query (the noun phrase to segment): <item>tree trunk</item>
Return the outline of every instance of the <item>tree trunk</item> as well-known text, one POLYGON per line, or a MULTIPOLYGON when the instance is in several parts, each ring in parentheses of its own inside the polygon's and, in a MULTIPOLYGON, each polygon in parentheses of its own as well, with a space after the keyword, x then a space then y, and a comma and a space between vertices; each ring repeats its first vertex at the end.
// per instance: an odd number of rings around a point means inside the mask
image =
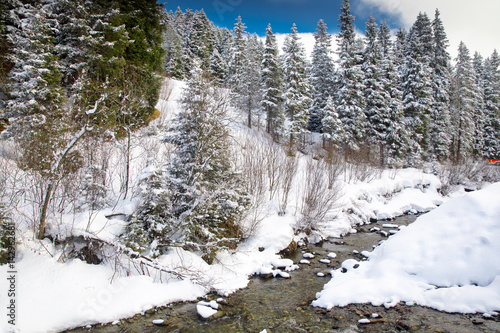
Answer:
POLYGON ((380 143, 380 156, 381 160, 380 158, 381 167, 384 167, 385 163, 385 154, 384 147, 383 143, 380 143))
POLYGON ((251 128, 252 128, 252 114, 251 99, 249 96, 248 105, 248 127, 251 128))
POLYGON ((38 239, 42 240, 44 238, 46 223, 46 217, 49 203, 51 198, 52 192, 54 187, 52 179, 49 179, 49 183, 46 190, 45 196, 43 202, 39 225, 38 239))
POLYGON ((344 182, 347 182, 347 166, 349 151, 349 144, 346 142, 344 145, 345 149, 344 150, 344 182))
POLYGON ((71 141, 69 141, 66 147, 62 152, 60 156, 54 163, 51 168, 50 173, 48 179, 48 183, 44 199, 42 206, 41 214, 39 222, 39 228, 38 239, 43 239, 45 232, 47 211, 50 200, 55 187, 54 182, 59 168, 64 161, 66 157, 69 152, 84 135, 87 129, 86 124, 73 138, 71 141))
POLYGON ((130 177, 130 155, 131 141, 131 137, 130 128, 127 128, 127 140, 126 159, 126 168, 125 172, 126 172, 125 176, 124 187, 124 199, 126 199, 128 194, 129 185, 130 177))

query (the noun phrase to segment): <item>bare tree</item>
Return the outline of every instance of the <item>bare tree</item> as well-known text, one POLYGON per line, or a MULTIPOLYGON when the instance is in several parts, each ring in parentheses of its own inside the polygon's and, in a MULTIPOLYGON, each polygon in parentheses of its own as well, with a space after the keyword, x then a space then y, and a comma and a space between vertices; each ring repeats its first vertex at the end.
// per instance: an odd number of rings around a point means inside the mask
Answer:
POLYGON ((268 187, 267 166, 267 151, 266 147, 270 143, 266 140, 264 141, 257 137, 251 136, 247 136, 241 150, 240 159, 238 169, 241 170, 244 189, 252 198, 252 202, 245 213, 243 217, 245 221, 244 238, 246 238, 253 234, 259 224, 269 213, 266 200, 268 187))
POLYGON ((269 199, 272 200, 276 196, 278 189, 280 185, 281 170, 283 161, 286 159, 286 155, 283 150, 281 146, 271 141, 265 148, 267 172, 269 188, 269 199))
POLYGON ((326 220, 327 216, 335 207, 340 194, 340 187, 335 183, 329 185, 327 164, 323 162, 310 159, 304 171, 304 180, 300 209, 301 217, 298 228, 307 232, 319 228, 322 222, 326 220))
POLYGON ((289 156, 284 158, 281 162, 279 166, 279 193, 278 197, 279 205, 279 215, 284 215, 286 212, 293 183, 295 177, 298 169, 298 159, 294 156, 289 156))

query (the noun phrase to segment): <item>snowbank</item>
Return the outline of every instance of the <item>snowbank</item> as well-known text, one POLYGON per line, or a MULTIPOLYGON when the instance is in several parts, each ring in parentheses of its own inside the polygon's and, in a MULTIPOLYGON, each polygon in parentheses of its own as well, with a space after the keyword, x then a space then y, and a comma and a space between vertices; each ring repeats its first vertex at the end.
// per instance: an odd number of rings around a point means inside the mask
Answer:
MULTIPOLYGON (((57 259, 61 253, 55 253, 50 243, 46 242, 44 246, 53 254, 58 254, 51 257, 48 252, 42 249, 36 252, 23 246, 18 249, 18 261, 15 266, 17 272, 17 312, 16 329, 20 332, 55 332, 73 327, 102 322, 104 323, 135 315, 153 307, 173 302, 187 300, 194 300, 206 293, 206 289, 190 281, 172 280, 167 284, 155 283, 150 277, 144 276, 116 277, 113 269, 103 265, 89 265, 77 259, 63 263, 58 262, 57 259)), ((0 284, 1 290, 7 290, 6 279, 2 277, 0 284)), ((1 266, 2 276, 7 276, 6 266, 1 266)), ((8 332, 7 326, 0 326, 0 332, 8 332)), ((2 320, 0 325, 7 325, 6 321, 2 320)), ((0 304, 4 307, 5 297, 0 304)))
POLYGON ((332 271, 332 279, 317 296, 314 306, 329 308, 336 306, 344 306, 350 303, 370 303, 377 305, 393 306, 402 301, 410 305, 416 304, 450 312, 470 313, 475 312, 488 312, 500 309, 500 228, 500 183, 496 183, 476 192, 455 198, 445 203, 439 208, 419 218, 411 225, 401 231, 370 253, 365 253, 370 259, 361 263, 357 269, 351 269, 344 273, 339 270, 332 271))
POLYGON ((343 195, 339 203, 340 208, 335 219, 327 222, 322 231, 322 237, 338 237, 349 232, 356 232, 351 228, 356 224, 368 223, 372 220, 380 220, 391 219, 409 213, 417 214, 431 211, 443 203, 447 199, 442 197, 439 191, 441 184, 440 180, 434 175, 425 173, 417 169, 410 168, 406 169, 384 170, 379 177, 370 181, 353 183, 342 183, 342 191, 343 195))

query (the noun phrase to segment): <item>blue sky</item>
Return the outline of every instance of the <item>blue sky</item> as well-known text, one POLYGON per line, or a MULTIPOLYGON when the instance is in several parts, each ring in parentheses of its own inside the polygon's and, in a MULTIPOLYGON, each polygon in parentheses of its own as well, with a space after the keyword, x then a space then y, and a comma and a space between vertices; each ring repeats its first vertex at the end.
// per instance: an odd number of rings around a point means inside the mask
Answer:
MULTIPOLYGON (((316 26, 319 19, 323 19, 329 27, 329 32, 334 33, 338 31, 338 20, 342 0, 207 0, 169 0, 166 9, 175 11, 178 6, 184 11, 186 9, 199 10, 203 8, 209 19, 213 21, 217 26, 232 29, 238 15, 242 15, 242 19, 248 28, 247 32, 256 33, 263 36, 268 23, 271 23, 274 33, 289 33, 293 23, 296 23, 299 32, 315 32, 316 26)), ((352 0, 351 9, 356 18, 356 26, 358 30, 364 31, 365 22, 368 18, 369 12, 365 6, 359 6, 359 0, 352 0)), ((399 27, 399 21, 391 16, 377 11, 376 17, 379 21, 386 18, 393 27, 399 27)))

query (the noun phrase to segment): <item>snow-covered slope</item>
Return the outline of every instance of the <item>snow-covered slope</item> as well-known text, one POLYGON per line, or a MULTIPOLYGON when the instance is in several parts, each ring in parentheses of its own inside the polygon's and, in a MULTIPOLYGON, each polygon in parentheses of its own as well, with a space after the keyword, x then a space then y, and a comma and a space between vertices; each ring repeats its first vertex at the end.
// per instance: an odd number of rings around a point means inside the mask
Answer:
POLYGON ((393 306, 402 301, 410 305, 415 304, 432 307, 443 311, 468 313, 500 310, 500 182, 478 191, 451 200, 435 210, 418 218, 416 222, 401 231, 370 253, 366 253, 370 260, 361 263, 358 268, 342 273, 338 270, 332 272, 333 279, 327 284, 313 305, 328 308, 350 304, 367 302, 377 305, 393 306))

